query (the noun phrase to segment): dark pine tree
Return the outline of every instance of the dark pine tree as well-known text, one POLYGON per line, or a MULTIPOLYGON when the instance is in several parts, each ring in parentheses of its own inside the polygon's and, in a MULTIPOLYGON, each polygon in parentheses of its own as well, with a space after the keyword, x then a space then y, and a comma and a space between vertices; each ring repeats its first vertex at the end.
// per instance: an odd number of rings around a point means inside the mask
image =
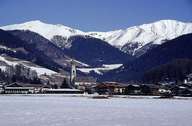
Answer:
POLYGON ((67 85, 67 81, 68 80, 64 79, 60 87, 61 88, 69 88, 68 83, 67 85))

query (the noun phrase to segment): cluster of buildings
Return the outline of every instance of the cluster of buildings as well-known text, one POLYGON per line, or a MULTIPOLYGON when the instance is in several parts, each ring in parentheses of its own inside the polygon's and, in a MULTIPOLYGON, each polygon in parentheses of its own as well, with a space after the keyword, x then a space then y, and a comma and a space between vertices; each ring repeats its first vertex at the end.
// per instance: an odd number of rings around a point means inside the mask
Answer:
POLYGON ((98 93, 98 94, 105 95, 156 95, 158 91, 158 86, 154 85, 149 85, 151 84, 146 85, 142 84, 126 84, 115 82, 104 82, 99 84, 94 87, 94 91, 98 93))
POLYGON ((16 82, 8 85, 3 85, 1 82, 0 87, 0 93, 3 94, 82 94, 85 93, 81 90, 75 89, 57 89, 51 88, 51 86, 46 85, 42 85, 36 84, 38 85, 30 84, 25 84, 16 82))
POLYGON ((160 93, 162 93, 166 94, 170 96, 181 96, 188 97, 192 97, 192 74, 191 74, 189 75, 188 75, 186 79, 185 78, 184 82, 177 83, 175 82, 161 83, 161 86, 160 93))
POLYGON ((161 84, 157 85, 151 84, 125 84, 114 82, 106 82, 98 83, 90 81, 80 81, 78 82, 77 83, 76 88, 58 88, 56 89, 49 85, 37 84, 36 85, 32 84, 25 84, 16 82, 8 85, 4 85, 3 83, 0 83, 0 93, 5 94, 82 94, 86 92, 89 94, 98 93, 96 94, 103 95, 142 95, 161 96, 165 97, 180 96, 184 96, 191 97, 192 95, 192 83, 190 82, 184 83, 179 85, 169 84, 161 84))
MULTIPOLYGON (((7 84, 4 82, 0 82, 0 93, 3 94, 36 94, 40 93, 47 94, 82 94, 85 92, 86 88, 86 87, 90 87, 90 85, 96 85, 96 79, 95 79, 91 77, 77 77, 75 64, 74 64, 72 60, 72 63, 70 77, 67 76, 57 75, 50 76, 44 75, 41 76, 42 82, 43 80, 42 84, 30 84, 18 82, 7 84)), ((21 65, 18 65, 14 67, 11 66, 6 68, 6 72, 11 75, 22 75, 28 77, 36 77, 36 74, 29 74, 34 72, 33 71, 29 69, 26 69, 25 66, 21 65)))
MULTIPOLYGON (((62 87, 61 83, 58 87, 54 87, 53 85, 49 84, 25 84, 16 82, 8 85, 2 82, 0 82, 0 93, 7 94, 35 94, 39 93, 54 94, 82 94, 86 92, 90 94, 96 93, 100 95, 155 95, 155 96, 159 95, 163 97, 182 96, 192 96, 192 74, 188 75, 186 80, 182 83, 178 84, 176 84, 172 82, 161 82, 157 84, 145 84, 129 83, 107 82, 102 82, 98 83, 95 78, 89 77, 77 77, 76 68, 72 61, 72 64, 70 76, 65 83, 67 84, 67 87, 62 88, 62 87)), ((56 78, 58 80, 60 80, 64 79, 60 76, 56 78)), ((55 78, 54 79, 50 79, 54 82, 56 82, 55 78)))

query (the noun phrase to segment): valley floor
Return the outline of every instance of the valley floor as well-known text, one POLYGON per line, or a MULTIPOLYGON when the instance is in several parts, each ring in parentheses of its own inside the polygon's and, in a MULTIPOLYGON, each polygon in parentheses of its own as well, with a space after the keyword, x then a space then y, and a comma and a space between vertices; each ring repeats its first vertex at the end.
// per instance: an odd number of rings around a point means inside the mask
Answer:
POLYGON ((175 99, 157 99, 156 96, 152 97, 148 96, 126 96, 129 98, 121 98, 99 99, 92 99, 83 95, 63 95, 55 94, 57 95, 49 94, 42 94, 38 95, 0 95, 0 122, 2 126, 42 126, 73 126, 77 125, 84 126, 190 126, 192 122, 191 118, 192 116, 192 111, 191 107, 192 103, 192 98, 182 98, 178 97, 175 99))

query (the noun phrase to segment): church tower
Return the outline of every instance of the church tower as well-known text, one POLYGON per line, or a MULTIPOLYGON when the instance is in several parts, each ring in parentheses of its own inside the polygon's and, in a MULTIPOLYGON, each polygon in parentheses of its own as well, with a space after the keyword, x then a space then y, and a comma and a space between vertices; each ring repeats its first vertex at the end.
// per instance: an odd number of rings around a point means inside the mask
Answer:
POLYGON ((70 80, 70 84, 72 88, 76 88, 75 87, 76 73, 76 66, 74 61, 72 59, 71 63, 71 67, 70 80))

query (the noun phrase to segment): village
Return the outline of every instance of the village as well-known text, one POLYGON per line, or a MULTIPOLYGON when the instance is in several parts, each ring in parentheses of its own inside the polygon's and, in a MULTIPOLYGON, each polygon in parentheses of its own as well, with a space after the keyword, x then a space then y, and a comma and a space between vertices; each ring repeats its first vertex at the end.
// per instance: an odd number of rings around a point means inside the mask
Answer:
MULTIPOLYGON (((188 75, 184 81, 183 83, 176 84, 175 82, 171 82, 167 81, 161 82, 154 84, 145 84, 137 82, 122 83, 116 82, 97 82, 96 78, 90 77, 78 77, 76 71, 76 67, 74 63, 72 61, 70 76, 63 79, 62 83, 53 83, 57 81, 55 79, 50 85, 50 81, 43 84, 29 84, 20 82, 16 82, 8 84, 4 82, 0 82, 0 94, 93 94, 110 96, 119 95, 129 95, 150 96, 159 96, 167 98, 170 98, 174 96, 192 97, 192 74, 188 75)), ((45 74, 43 78, 46 78, 45 74)), ((58 77, 57 80, 59 79, 58 77)))

